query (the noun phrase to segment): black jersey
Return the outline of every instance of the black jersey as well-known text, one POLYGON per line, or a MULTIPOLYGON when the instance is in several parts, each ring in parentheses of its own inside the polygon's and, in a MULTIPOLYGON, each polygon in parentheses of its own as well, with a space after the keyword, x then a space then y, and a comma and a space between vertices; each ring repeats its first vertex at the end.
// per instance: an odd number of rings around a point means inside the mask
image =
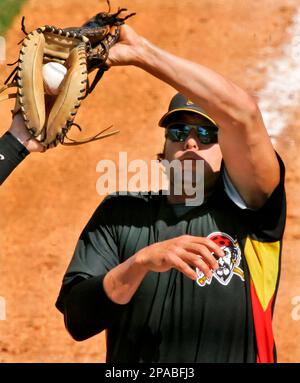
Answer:
POLYGON ((65 275, 57 306, 64 313, 66 326, 75 339, 82 340, 107 329, 107 362, 240 362, 273 361, 275 348, 271 327, 271 316, 278 280, 281 243, 285 219, 285 201, 283 183, 283 166, 281 162, 281 179, 280 184, 262 209, 255 211, 239 208, 227 195, 221 178, 214 192, 205 203, 177 214, 164 195, 145 194, 107 197, 96 211, 80 237, 72 260, 65 275), (179 236, 184 234, 209 237, 225 251, 225 257, 219 260, 219 270, 213 272, 212 278, 208 279, 197 269, 197 281, 191 280, 175 269, 162 273, 149 272, 128 304, 120 305, 113 302, 106 296, 102 284, 104 276, 108 271, 150 244, 179 236))

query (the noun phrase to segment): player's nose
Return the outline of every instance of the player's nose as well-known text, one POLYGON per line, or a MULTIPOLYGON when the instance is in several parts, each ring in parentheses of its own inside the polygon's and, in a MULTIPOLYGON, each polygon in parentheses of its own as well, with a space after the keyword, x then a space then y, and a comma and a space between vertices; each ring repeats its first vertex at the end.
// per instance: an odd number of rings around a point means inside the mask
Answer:
POLYGON ((193 128, 189 135, 186 139, 184 143, 184 149, 187 150, 199 150, 199 142, 197 138, 196 132, 195 132, 193 128))

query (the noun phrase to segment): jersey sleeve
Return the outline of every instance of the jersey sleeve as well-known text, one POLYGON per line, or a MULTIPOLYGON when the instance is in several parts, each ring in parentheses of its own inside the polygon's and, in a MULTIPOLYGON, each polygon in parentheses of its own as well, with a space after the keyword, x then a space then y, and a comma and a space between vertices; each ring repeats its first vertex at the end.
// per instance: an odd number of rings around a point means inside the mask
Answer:
POLYGON ((285 168, 283 162, 278 155, 278 159, 280 166, 280 181, 278 185, 264 205, 263 207, 255 211, 248 211, 249 221, 251 227, 252 237, 260 241, 267 242, 281 241, 284 232, 286 219, 286 198, 284 182, 285 182, 285 168))
POLYGON ((20 143, 11 133, 7 132, 0 138, 0 186, 13 171, 23 160, 29 153, 25 146, 20 143))
POLYGON ((119 264, 118 247, 117 234, 111 218, 113 216, 112 211, 118 208, 115 204, 116 198, 106 198, 95 212, 79 238, 73 257, 65 274, 59 296, 56 303, 56 307, 64 314, 65 324, 67 329, 74 339, 79 340, 84 340, 100 332, 108 327, 118 316, 125 308, 126 305, 119 305, 110 300, 103 289, 103 279, 108 271, 119 264))
POLYGON ((225 168, 223 167, 222 175, 224 188, 227 197, 234 203, 235 207, 239 209, 240 213, 247 225, 249 232, 254 239, 271 242, 280 240, 282 238, 285 226, 286 216, 286 199, 284 183, 285 181, 285 167, 283 161, 277 153, 277 158, 279 162, 280 170, 280 179, 279 183, 264 205, 258 209, 252 209, 248 208, 240 195, 231 182, 225 168))

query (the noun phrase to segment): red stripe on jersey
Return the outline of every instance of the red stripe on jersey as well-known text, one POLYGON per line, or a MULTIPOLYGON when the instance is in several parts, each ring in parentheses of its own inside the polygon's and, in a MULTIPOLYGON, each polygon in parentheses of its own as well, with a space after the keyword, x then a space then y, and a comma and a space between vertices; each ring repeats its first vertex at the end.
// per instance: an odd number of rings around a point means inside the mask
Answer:
POLYGON ((272 296, 268 305, 266 311, 264 311, 262 305, 261 305, 257 295, 252 281, 251 280, 250 285, 252 306, 256 338, 257 348, 257 363, 274 363, 274 339, 272 325, 272 304, 274 299, 274 295, 272 296))

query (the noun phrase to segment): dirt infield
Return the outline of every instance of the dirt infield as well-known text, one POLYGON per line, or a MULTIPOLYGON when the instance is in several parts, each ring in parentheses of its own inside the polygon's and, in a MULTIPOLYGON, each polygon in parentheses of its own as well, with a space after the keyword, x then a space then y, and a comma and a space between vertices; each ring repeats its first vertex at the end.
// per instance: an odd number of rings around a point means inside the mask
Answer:
MULTIPOLYGON (((98 178, 96 166, 100 159, 110 159, 117 162, 119 151, 128 151, 128 160, 137 159, 152 160, 161 149, 163 134, 157 123, 174 92, 172 88, 136 68, 124 67, 110 70, 96 88, 94 96, 84 101, 76 119, 88 136, 113 123, 122 133, 105 141, 73 148, 59 147, 44 154, 31 154, 1 188, 0 208, 1 212, 0 295, 6 299, 6 321, 0 321, 0 362, 96 362, 105 360, 105 343, 103 334, 81 343, 74 342, 65 330, 62 316, 54 307, 63 274, 68 264, 80 232, 103 197, 97 194, 95 185, 98 178)), ((137 31, 161 47, 171 52, 207 65, 226 75, 254 94, 266 83, 265 70, 258 64, 281 54, 281 45, 290 38, 286 31, 300 1, 272 0, 239 1, 235 0, 152 0, 148 2, 141 0, 114 0, 113 6, 124 6, 138 13, 129 22, 137 31)), ((279 362, 300 362, 300 322, 292 319, 292 298, 300 295, 300 273, 297 260, 300 249, 299 219, 300 207, 299 201, 300 159, 296 156, 300 138, 300 112, 295 112, 290 119, 290 124, 279 138, 277 148, 286 163, 287 171, 288 219, 284 245, 282 274, 274 320, 279 362)), ((26 15, 27 30, 46 24, 61 26, 79 25, 87 18, 106 7, 105 1, 55 0, 48 2, 29 0, 7 34, 7 62, 13 62, 18 57, 16 43, 23 37, 20 28, 21 15, 26 15)), ((1 134, 9 128, 11 101, 0 105, 1 134)), ((0 84, 4 80, 9 71, 1 65, 0 84)))

